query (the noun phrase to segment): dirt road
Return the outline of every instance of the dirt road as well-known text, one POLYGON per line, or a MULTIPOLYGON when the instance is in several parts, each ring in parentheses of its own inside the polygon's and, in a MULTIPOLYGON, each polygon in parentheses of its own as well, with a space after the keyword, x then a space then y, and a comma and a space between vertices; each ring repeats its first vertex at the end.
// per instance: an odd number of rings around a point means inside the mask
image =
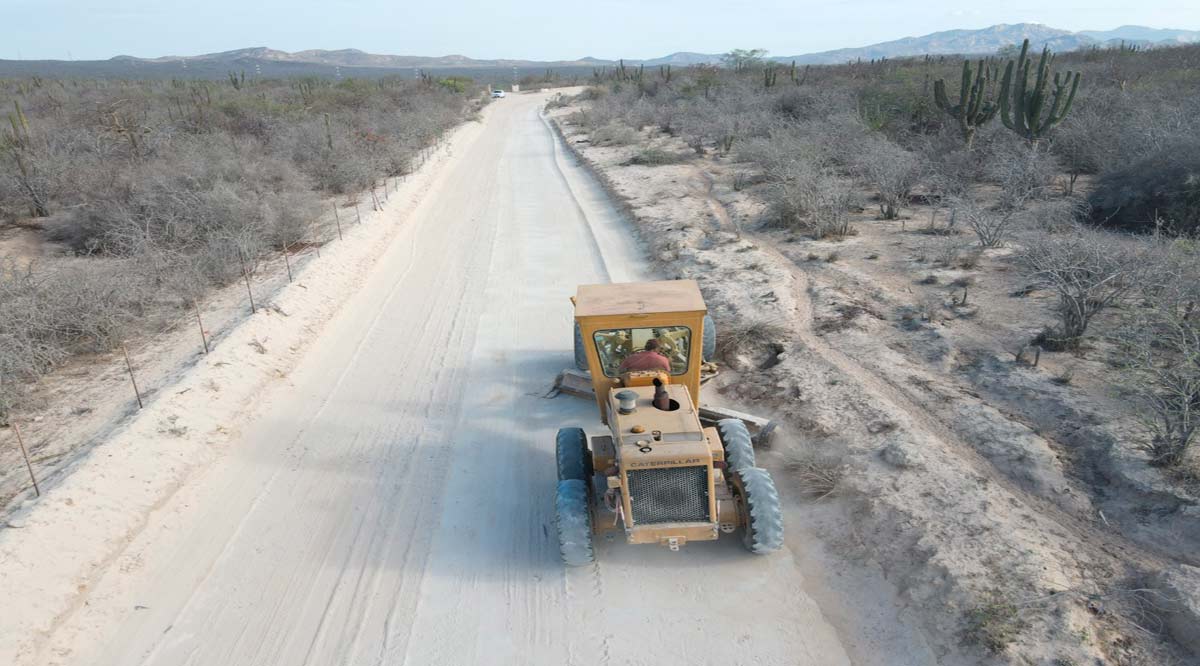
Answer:
POLYGON ((556 372, 570 363, 570 295, 577 283, 643 278, 641 252, 601 194, 565 159, 538 113, 543 95, 514 95, 487 110, 484 125, 456 135, 452 153, 357 290, 321 330, 291 374, 265 391, 253 420, 229 426, 236 434, 229 449, 172 495, 52 631, 30 663, 127 665, 378 664, 850 664, 838 634, 808 593, 801 571, 813 569, 788 550, 769 557, 750 557, 733 538, 680 551, 601 543, 596 567, 568 571, 559 566, 553 531, 553 431, 569 423, 597 429, 594 406, 580 399, 543 399, 556 372))

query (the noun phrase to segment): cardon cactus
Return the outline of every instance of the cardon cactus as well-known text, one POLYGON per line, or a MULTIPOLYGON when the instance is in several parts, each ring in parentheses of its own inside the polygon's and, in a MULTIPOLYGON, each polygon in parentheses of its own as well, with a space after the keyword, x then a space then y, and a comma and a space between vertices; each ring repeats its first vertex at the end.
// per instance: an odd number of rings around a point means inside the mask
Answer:
POLYGON ((994 118, 999 109, 996 103, 990 99, 992 92, 992 69, 985 60, 979 60, 977 71, 972 71, 970 61, 964 61, 958 103, 951 104, 946 94, 945 80, 939 79, 934 84, 934 94, 936 105, 958 122, 968 148, 972 146, 976 131, 994 118))
POLYGON ((1004 125, 1035 145, 1042 138, 1068 114, 1080 82, 1080 73, 1068 71, 1053 74, 1054 89, 1052 95, 1048 90, 1051 78, 1050 73, 1053 57, 1048 47, 1044 49, 1036 69, 1034 81, 1031 89, 1029 82, 1032 62, 1027 56, 1030 41, 1026 39, 1023 43, 1018 59, 1007 64, 1001 85, 1000 112, 1004 125))

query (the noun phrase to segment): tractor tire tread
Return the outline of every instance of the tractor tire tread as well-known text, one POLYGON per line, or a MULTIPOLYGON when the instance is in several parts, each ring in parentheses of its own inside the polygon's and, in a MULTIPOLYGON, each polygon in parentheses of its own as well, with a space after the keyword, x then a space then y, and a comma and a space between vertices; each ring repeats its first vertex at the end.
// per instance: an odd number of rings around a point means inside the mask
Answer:
POLYGON ((559 543, 561 561, 568 566, 583 566, 593 562, 595 558, 592 539, 591 515, 589 510, 587 485, 583 480, 569 479, 560 481, 557 486, 556 499, 556 527, 559 543))
POLYGON ((711 315, 706 314, 703 320, 702 343, 702 360, 707 363, 714 360, 716 354, 717 334, 715 323, 711 315))
POLYGON ((738 471, 745 492, 743 498, 747 508, 746 547, 755 554, 767 554, 782 548, 784 541, 784 530, 780 497, 769 473, 765 469, 754 467, 738 471))
POLYGON ((590 453, 588 449, 586 433, 580 428, 576 427, 560 428, 556 436, 556 458, 558 477, 560 481, 571 479, 585 481, 592 476, 592 462, 590 453))
POLYGON ((739 419, 730 418, 718 421, 718 430, 725 453, 726 459, 729 469, 736 471, 756 467, 756 462, 752 439, 744 422, 739 419))
POLYGON ((586 352, 584 346, 580 327, 577 321, 574 324, 574 359, 576 368, 581 371, 588 371, 588 362, 586 352))

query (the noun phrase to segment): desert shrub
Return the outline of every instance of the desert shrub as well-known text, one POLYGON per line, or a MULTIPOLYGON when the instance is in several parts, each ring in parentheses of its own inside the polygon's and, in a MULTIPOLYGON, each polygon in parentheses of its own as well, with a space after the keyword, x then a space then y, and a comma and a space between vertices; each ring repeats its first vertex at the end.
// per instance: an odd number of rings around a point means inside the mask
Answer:
POLYGON ((1016 141, 998 142, 989 158, 987 169, 988 178, 1000 186, 999 207, 1005 209, 1018 209, 1023 207, 1027 201, 1047 197, 1051 193, 1055 180, 1060 172, 1060 168, 1054 155, 1046 150, 1033 150, 1016 141))
POLYGON ((864 148, 859 159, 857 170, 864 180, 875 189, 878 197, 880 213, 883 219, 893 220, 899 218, 901 207, 907 203, 911 193, 921 175, 920 161, 911 153, 878 135, 873 135, 864 142, 864 148))
POLYGON ((779 344, 788 338, 788 328, 778 321, 743 319, 731 324, 723 324, 718 339, 717 355, 727 361, 736 356, 747 354, 751 355, 761 353, 763 349, 779 344))
POLYGON ((1113 144, 1108 140, 1115 124, 1120 122, 1118 118, 1107 113, 1100 107, 1088 104, 1077 105, 1053 135, 1050 149, 1059 159, 1067 174, 1066 194, 1073 195, 1078 178, 1085 174, 1096 174, 1112 161, 1113 144))
POLYGON ((462 86, 391 78, 374 81, 309 79, 288 81, 255 80, 236 87, 201 81, 110 81, 46 85, 0 81, 0 107, 11 110, 0 133, 0 217, 19 222, 36 215, 35 226, 85 259, 57 259, 54 264, 6 265, 0 271, 0 406, 8 410, 20 385, 78 350, 107 348, 153 314, 182 299, 198 299, 206 289, 240 275, 243 262, 251 271, 264 255, 310 237, 322 195, 355 192, 412 169, 415 157, 478 107, 462 86))
POLYGON ((784 467, 790 477, 798 483, 804 495, 811 500, 824 500, 836 492, 846 471, 844 454, 841 449, 830 446, 818 447, 815 442, 810 441, 786 451, 784 467))
POLYGON ((1034 281, 1055 291, 1058 296, 1057 312, 1059 319, 1058 328, 1049 329, 1040 336, 1039 342, 1048 349, 1065 349, 1077 347, 1095 314, 1121 301, 1142 285, 1153 263, 1142 245, 1081 228, 1072 233, 1044 238, 1026 245, 1019 254, 1019 260, 1034 281))
POLYGON ((69 265, 43 271, 34 265, 5 258, 0 264, 0 418, 15 403, 25 382, 53 368, 72 353, 79 351, 108 351, 119 343, 133 322, 141 315, 151 288, 129 265, 80 260, 69 265))
POLYGON ((993 653, 1002 653, 1029 625, 1020 615, 1020 609, 1009 597, 997 590, 989 590, 982 602, 968 611, 964 633, 965 637, 968 641, 979 645, 993 653))
POLYGON ((990 209, 972 196, 953 199, 950 204, 955 210, 958 219, 963 221, 976 235, 980 246, 984 248, 995 248, 1002 247, 1010 234, 1021 209, 1013 207, 1002 207, 997 210, 990 209))
POLYGON ((815 182, 808 195, 810 200, 811 218, 810 226, 818 238, 843 238, 853 233, 850 214, 858 204, 859 198, 853 183, 846 179, 825 174, 815 182))
POLYGON ((790 174, 786 177, 774 177, 766 187, 763 195, 767 204, 764 214, 764 222, 767 226, 807 232, 818 238, 841 238, 851 233, 850 212, 858 204, 858 195, 851 181, 837 176, 829 170, 817 170, 810 164, 798 163, 792 165, 790 174))
POLYGON ((1087 219, 1089 212, 1087 201, 1077 197, 1069 196, 1056 198, 1036 203, 1029 208, 1026 216, 1032 227, 1042 232, 1051 233, 1062 233, 1074 230, 1081 222, 1087 219))
POLYGON ((686 152, 670 151, 658 148, 646 148, 641 150, 629 160, 629 164, 648 166, 659 166, 683 163, 689 161, 693 158, 692 154, 686 152))
POLYGON ((1143 448, 1149 454, 1152 464, 1175 468, 1183 463, 1200 430, 1200 318, 1196 311, 1200 298, 1200 256, 1190 244, 1176 243, 1161 249, 1162 254, 1154 263, 1154 274, 1143 287, 1142 307, 1131 308, 1112 337, 1120 350, 1119 364, 1123 371, 1122 382, 1127 390, 1140 404, 1139 419, 1148 436, 1143 448))
POLYGON ((604 87, 596 86, 589 86, 576 96, 575 99, 579 101, 593 101, 598 100, 606 96, 608 92, 604 87))
POLYGON ((633 144, 638 140, 638 135, 637 131, 626 125, 616 122, 612 122, 596 129, 591 132, 591 141, 597 145, 608 146, 621 146, 633 144))
POLYGON ((572 99, 562 93, 558 93, 547 101, 545 107, 547 110, 551 110, 559 108, 564 108, 570 106, 572 99))
POLYGON ((1092 223, 1105 227, 1135 231, 1154 231, 1160 229, 1170 233, 1186 235, 1200 233, 1200 141, 1192 141, 1170 146, 1141 161, 1101 176, 1089 197, 1092 223))

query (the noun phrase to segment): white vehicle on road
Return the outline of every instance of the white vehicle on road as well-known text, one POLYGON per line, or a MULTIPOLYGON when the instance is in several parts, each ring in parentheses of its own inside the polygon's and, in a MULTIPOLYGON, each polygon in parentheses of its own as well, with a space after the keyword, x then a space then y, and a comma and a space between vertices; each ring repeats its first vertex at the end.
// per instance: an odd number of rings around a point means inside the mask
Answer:
POLYGON ((505 91, 496 89, 492 91, 491 98, 504 98, 506 95, 505 91))

